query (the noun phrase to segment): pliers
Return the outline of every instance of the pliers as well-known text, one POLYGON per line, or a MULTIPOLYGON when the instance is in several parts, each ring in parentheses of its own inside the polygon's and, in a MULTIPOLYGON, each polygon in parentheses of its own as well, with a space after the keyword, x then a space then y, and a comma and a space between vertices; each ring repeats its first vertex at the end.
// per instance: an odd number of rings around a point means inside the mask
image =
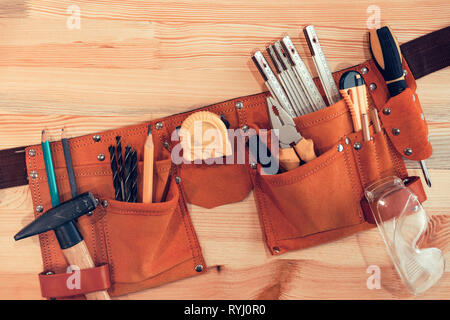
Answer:
POLYGON ((283 108, 278 105, 272 97, 267 97, 267 104, 270 122, 273 130, 274 128, 279 142, 280 147, 279 154, 279 159, 281 167, 288 171, 298 167, 301 163, 301 161, 308 162, 317 157, 315 156, 313 140, 303 138, 296 128, 294 120, 283 108))

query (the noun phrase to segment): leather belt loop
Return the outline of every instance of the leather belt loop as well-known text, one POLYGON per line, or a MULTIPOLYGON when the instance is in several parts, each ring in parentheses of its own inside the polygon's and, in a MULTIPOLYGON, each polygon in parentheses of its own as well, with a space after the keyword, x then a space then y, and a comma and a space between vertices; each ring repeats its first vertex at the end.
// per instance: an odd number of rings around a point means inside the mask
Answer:
POLYGON ((57 274, 43 273, 39 274, 39 278, 42 296, 46 298, 61 298, 77 296, 87 293, 109 289, 111 285, 109 269, 108 265, 106 264, 98 267, 76 271, 71 273, 61 273, 57 274))

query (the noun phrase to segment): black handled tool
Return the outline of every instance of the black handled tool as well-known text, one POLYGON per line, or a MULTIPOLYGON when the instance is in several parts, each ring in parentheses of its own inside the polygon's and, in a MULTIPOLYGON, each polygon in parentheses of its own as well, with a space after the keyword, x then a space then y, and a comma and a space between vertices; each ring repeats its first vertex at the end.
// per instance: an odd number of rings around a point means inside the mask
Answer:
MULTIPOLYGON (((373 58, 386 83, 391 97, 398 95, 407 88, 407 85, 403 73, 401 52, 398 43, 393 34, 388 26, 384 26, 379 29, 372 29, 369 33, 370 50, 373 58)), ((431 187, 431 182, 427 168, 424 161, 422 160, 418 162, 420 163, 424 177, 428 186, 431 187)))

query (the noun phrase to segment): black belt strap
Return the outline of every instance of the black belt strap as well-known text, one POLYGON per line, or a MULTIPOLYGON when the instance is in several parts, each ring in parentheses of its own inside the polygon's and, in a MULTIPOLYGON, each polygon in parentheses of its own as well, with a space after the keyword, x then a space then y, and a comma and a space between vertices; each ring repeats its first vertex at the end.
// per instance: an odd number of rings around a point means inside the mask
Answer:
MULTIPOLYGON (((415 79, 418 79, 429 74, 449 66, 450 58, 450 27, 446 27, 403 44, 400 46, 403 56, 407 62, 410 69, 415 79)), ((25 157, 25 147, 10 149, 0 151, 0 189, 24 185, 28 184, 25 157)))
POLYGON ((449 66, 450 62, 450 27, 446 27, 423 36, 403 44, 400 46, 403 56, 407 62, 410 69, 415 79, 418 79, 431 73, 449 66))

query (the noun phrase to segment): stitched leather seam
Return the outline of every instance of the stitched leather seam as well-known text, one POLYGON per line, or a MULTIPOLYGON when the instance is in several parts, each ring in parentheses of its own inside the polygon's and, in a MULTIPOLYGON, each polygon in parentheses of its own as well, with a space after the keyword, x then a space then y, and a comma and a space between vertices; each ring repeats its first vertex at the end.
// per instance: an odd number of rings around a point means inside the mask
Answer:
POLYGON ((104 230, 105 234, 106 250, 108 256, 108 260, 110 268, 110 273, 111 281, 112 285, 115 281, 114 282, 115 276, 115 268, 112 250, 112 244, 110 238, 109 228, 107 219, 107 214, 105 214, 104 217, 104 230))
POLYGON ((271 185, 277 186, 282 185, 288 185, 299 181, 315 173, 321 169, 328 166, 336 158, 341 155, 337 153, 332 156, 319 165, 313 168, 309 171, 301 176, 297 177, 292 177, 285 179, 287 180, 279 181, 266 181, 271 185))
MULTIPOLYGON (((178 206, 183 222, 183 223, 188 240, 190 249, 194 258, 195 263, 197 264, 198 259, 196 258, 197 254, 196 253, 198 249, 196 247, 200 244, 193 244, 194 238, 193 240, 193 235, 195 235, 195 231, 192 226, 187 225, 188 221, 186 220, 189 216, 189 213, 186 204, 187 203, 184 194, 182 183, 178 184, 179 191, 178 206), (189 230, 194 233, 192 235, 189 231, 189 230)), ((177 167, 177 171, 179 174, 179 171, 177 167)), ((172 179, 172 176, 168 178, 172 179)))
POLYGON ((274 228, 273 226, 272 219, 270 215, 267 210, 268 208, 265 196, 266 197, 267 196, 263 190, 263 187, 259 183, 258 188, 261 194, 259 198, 260 198, 263 216, 263 223, 265 226, 266 232, 267 242, 271 243, 275 241, 274 239, 277 239, 276 233, 274 228), (270 237, 269 239, 268 235, 269 233, 270 237))
POLYGON ((373 153, 374 153, 377 169, 377 179, 380 179, 381 177, 381 166, 380 161, 377 150, 377 146, 379 145, 377 142, 378 138, 379 137, 375 138, 373 142, 374 144, 373 153))
MULTIPOLYGON (((137 285, 141 283, 157 277, 165 273, 182 265, 190 261, 191 260, 193 260, 195 264, 195 258, 197 257, 191 257, 189 258, 184 260, 174 265, 169 268, 162 271, 156 274, 150 276, 140 281, 136 282, 115 282, 115 284, 129 285, 130 284, 137 285)), ((194 274, 197 274, 197 272, 194 272, 194 274)))
MULTIPOLYGON (((278 239, 279 241, 292 240, 301 239, 305 239, 309 237, 328 232, 340 230, 349 228, 360 225, 362 222, 358 223, 355 223, 350 225, 338 227, 336 228, 328 229, 312 233, 302 236, 296 237, 292 237, 288 238, 278 239)), ((329 241, 325 242, 328 243, 329 243, 329 241)))
MULTIPOLYGON (((347 174, 350 180, 351 188, 355 196, 357 193, 356 188, 355 190, 357 181, 355 181, 356 179, 352 173, 350 159, 347 157, 349 157, 348 152, 352 152, 350 148, 347 148, 343 147, 345 148, 344 153, 344 160, 346 164, 347 170, 347 174)), ((355 206, 359 216, 360 222, 360 223, 364 221, 360 206, 355 206)))
POLYGON ((299 129, 306 128, 313 126, 321 122, 324 122, 333 120, 338 117, 344 115, 348 113, 349 112, 345 110, 343 111, 334 113, 325 117, 320 118, 313 121, 311 121, 305 122, 298 126, 299 129))

